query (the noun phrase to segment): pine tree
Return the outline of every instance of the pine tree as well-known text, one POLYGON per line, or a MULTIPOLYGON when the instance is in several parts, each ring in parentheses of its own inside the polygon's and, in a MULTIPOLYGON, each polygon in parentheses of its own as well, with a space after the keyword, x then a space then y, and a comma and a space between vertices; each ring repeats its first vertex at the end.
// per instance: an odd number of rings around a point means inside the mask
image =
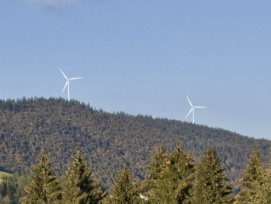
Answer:
POLYGON ((77 148, 73 157, 72 163, 71 164, 66 172, 63 183, 63 199, 65 204, 95 204, 99 203, 102 199, 103 195, 100 184, 92 176, 92 172, 90 167, 85 161, 79 148, 77 148))
POLYGON ((47 156, 43 150, 40 157, 39 163, 31 169, 30 182, 25 186, 25 190, 26 194, 22 199, 22 203, 29 204, 51 204, 60 203, 61 199, 61 189, 58 181, 54 171, 51 169, 48 157, 47 156))
POLYGON ((214 147, 210 147, 205 151, 201 160, 196 167, 195 180, 192 192, 193 196, 192 203, 197 204, 205 204, 218 203, 216 204, 232 203, 233 199, 231 195, 232 191, 232 187, 228 182, 228 180, 225 175, 225 170, 221 167, 221 163, 216 151, 214 147))
POLYGON ((264 194, 263 196, 264 189, 266 189, 268 183, 267 174, 267 173, 263 167, 263 162, 260 156, 258 151, 254 148, 251 154, 250 153, 249 161, 246 167, 243 172, 240 180, 239 183, 240 192, 236 195, 236 204, 257 203, 262 203, 260 204, 268 203, 270 202, 262 202, 265 198, 264 194))
POLYGON ((127 168, 126 168, 117 176, 116 181, 116 182, 113 187, 112 194, 109 199, 111 202, 109 203, 116 204, 133 204, 140 203, 139 193, 135 182, 134 182, 132 178, 131 171, 127 168))
POLYGON ((189 203, 190 195, 190 190, 192 186, 194 167, 194 161, 191 155, 183 152, 179 144, 177 144, 175 151, 170 154, 166 154, 164 149, 160 149, 155 156, 155 160, 153 160, 149 166, 151 174, 148 179, 151 184, 148 192, 147 193, 152 204, 153 203, 166 203, 170 204, 179 203, 189 203))

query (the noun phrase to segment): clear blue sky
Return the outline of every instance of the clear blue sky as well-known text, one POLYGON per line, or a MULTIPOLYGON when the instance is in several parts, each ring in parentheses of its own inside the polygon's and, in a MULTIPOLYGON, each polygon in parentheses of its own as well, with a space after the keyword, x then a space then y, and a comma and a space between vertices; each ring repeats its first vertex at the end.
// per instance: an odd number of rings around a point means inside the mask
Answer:
POLYGON ((67 97, 61 92, 65 82, 57 67, 61 67, 66 74, 71 77, 84 76, 81 80, 71 82, 71 98, 87 103, 96 108, 111 112, 122 111, 131 114, 141 114, 184 121, 189 108, 185 95, 188 95, 195 105, 204 105, 209 108, 196 111, 196 123, 230 130, 251 137, 271 139, 271 55, 271 0, 239 0, 186 0, 80 0, 1 0, 0 13, 0 62, 1 78, 0 95, 2 99, 29 97, 67 97))

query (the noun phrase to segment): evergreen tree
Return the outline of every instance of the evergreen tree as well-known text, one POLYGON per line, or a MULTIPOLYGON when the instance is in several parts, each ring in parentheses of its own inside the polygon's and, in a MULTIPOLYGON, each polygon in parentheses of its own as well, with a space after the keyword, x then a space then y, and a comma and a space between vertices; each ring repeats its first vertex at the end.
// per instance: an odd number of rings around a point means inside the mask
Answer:
POLYGON ((263 193, 268 185, 267 173, 263 167, 263 162, 260 156, 258 151, 254 148, 251 154, 250 153, 249 161, 246 167, 243 172, 240 180, 239 181, 239 185, 240 191, 236 196, 236 204, 259 203, 263 204, 266 203, 271 203, 269 202, 262 201, 266 198, 263 194, 263 193))
POLYGON ((151 200, 154 200, 151 198, 154 198, 155 194, 155 189, 157 189, 157 183, 161 178, 161 172, 164 167, 164 165, 165 161, 168 156, 168 154, 165 147, 159 147, 155 149, 154 154, 151 158, 151 161, 146 165, 147 173, 147 174, 144 181, 142 183, 141 191, 145 193, 147 197, 151 200))
POLYGON ((255 191, 256 191, 258 196, 258 200, 260 204, 270 204, 271 202, 271 177, 270 170, 269 170, 264 173, 267 173, 263 175, 262 178, 262 182, 259 184, 255 186, 255 191))
POLYGON ((16 175, 12 175, 5 177, 3 177, 1 182, 0 183, 0 203, 2 204, 7 203, 11 204, 15 204, 19 203, 19 199, 24 195, 24 189, 23 189, 26 180, 25 177, 14 174, 16 175))
POLYGON ((31 169, 30 182, 25 186, 25 190, 26 194, 22 199, 22 203, 29 204, 51 204, 60 203, 61 197, 61 189, 58 181, 54 171, 51 169, 48 157, 47 156, 43 150, 40 157, 39 163, 31 169))
MULTIPOLYGON (((164 164, 167 157, 168 157, 168 153, 166 152, 166 148, 162 147, 158 147, 157 149, 156 147, 154 154, 151 158, 151 159, 150 163, 146 166, 146 168, 148 172, 143 185, 146 192, 147 191, 151 191, 151 189, 155 188, 157 181, 160 178, 162 169, 164 168, 164 164)), ((148 193, 152 194, 151 192, 148 193)))
MULTIPOLYGON (((262 185, 258 185, 258 188, 260 187, 261 188, 256 191, 260 193, 259 194, 260 202, 264 204, 270 204, 271 202, 271 159, 269 162, 269 168, 266 169, 265 174, 263 177, 264 183, 263 181, 262 185)), ((271 158, 271 150, 269 153, 269 158, 271 158)))
POLYGON ((109 203, 116 204, 135 204, 140 202, 139 193, 136 185, 133 181, 132 177, 131 172, 128 168, 126 168, 117 176, 116 181, 113 187, 112 194, 109 199, 111 202, 109 203))
POLYGON ((92 171, 89 165, 85 161, 79 148, 77 148, 73 157, 73 159, 71 164, 66 172, 65 177, 63 183, 63 199, 65 204, 95 204, 99 203, 102 199, 103 195, 100 184, 92 177, 92 171))
POLYGON ((191 155, 183 152, 179 144, 177 144, 175 151, 168 155, 163 151, 158 151, 159 154, 155 155, 155 160, 148 166, 151 167, 150 172, 154 172, 157 174, 153 174, 147 179, 151 180, 148 182, 151 183, 150 188, 147 194, 152 204, 153 203, 165 203, 169 204, 182 203, 189 203, 190 195, 190 190, 192 186, 194 167, 194 161, 191 155))
POLYGON ((216 151, 214 147, 211 147, 206 150, 201 160, 196 167, 195 180, 192 192, 193 196, 192 203, 199 204, 206 204, 215 203, 217 204, 232 203, 233 199, 231 195, 232 191, 232 188, 229 183, 225 175, 225 170, 221 167, 221 163, 216 151))

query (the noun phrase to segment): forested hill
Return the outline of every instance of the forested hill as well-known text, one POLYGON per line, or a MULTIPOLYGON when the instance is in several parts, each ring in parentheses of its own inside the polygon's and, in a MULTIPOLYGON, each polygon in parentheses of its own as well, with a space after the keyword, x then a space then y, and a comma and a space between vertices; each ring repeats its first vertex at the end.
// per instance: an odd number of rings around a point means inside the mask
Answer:
POLYGON ((148 116, 133 116, 122 113, 111 114, 100 110, 95 110, 88 105, 73 101, 68 102, 62 99, 53 99, 35 98, 29 99, 0 101, 0 168, 12 172, 16 172, 27 174, 31 165, 37 162, 41 149, 45 149, 55 170, 59 173, 63 173, 69 163, 72 152, 79 146, 92 166, 94 173, 100 177, 104 183, 110 184, 116 173, 124 167, 129 166, 133 170, 136 177, 141 178, 144 174, 143 169, 146 162, 150 159, 155 147, 160 146, 166 147, 169 151, 173 149, 179 140, 183 145, 183 148, 191 153, 197 158, 202 152, 207 145, 214 144, 217 148, 218 152, 221 159, 226 168, 228 176, 233 180, 237 178, 247 161, 247 157, 253 146, 258 146, 264 157, 269 155, 270 140, 258 140, 246 137, 224 130, 211 128, 173 120, 163 119, 154 119, 148 116))

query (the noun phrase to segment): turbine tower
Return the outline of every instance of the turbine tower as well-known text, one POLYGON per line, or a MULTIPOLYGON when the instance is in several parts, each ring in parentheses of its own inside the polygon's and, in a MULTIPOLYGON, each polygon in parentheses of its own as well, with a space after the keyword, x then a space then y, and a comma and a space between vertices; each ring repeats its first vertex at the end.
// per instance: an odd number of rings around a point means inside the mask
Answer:
POLYGON ((187 95, 186 97, 187 99, 191 108, 190 109, 185 119, 187 119, 187 118, 191 113, 192 111, 193 116, 192 114, 192 119, 194 125, 195 123, 195 109, 197 109, 208 108, 205 106, 193 106, 193 105, 187 95))
POLYGON ((66 80, 66 82, 62 91, 62 94, 65 90, 67 86, 68 101, 70 101, 70 82, 71 80, 75 80, 83 78, 83 77, 68 78, 63 71, 59 68, 60 71, 66 80))

